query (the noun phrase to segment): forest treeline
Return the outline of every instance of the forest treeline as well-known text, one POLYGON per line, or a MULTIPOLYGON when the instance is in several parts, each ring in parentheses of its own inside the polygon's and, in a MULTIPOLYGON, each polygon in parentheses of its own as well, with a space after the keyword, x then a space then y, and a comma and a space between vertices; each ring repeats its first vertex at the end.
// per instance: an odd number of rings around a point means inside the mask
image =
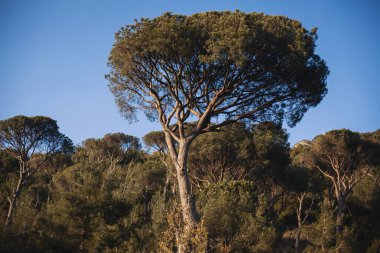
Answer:
MULTIPOLYGON (((199 252, 378 252, 380 245, 380 130, 369 133, 357 133, 345 129, 332 131, 316 136, 312 141, 300 141, 294 147, 290 147, 287 132, 279 125, 272 122, 264 122, 256 125, 232 124, 216 132, 206 133, 194 140, 190 149, 188 167, 192 196, 195 202, 199 223, 191 240, 199 252)), ((46 117, 33 117, 17 116, 0 122, 0 195, 2 230, 0 238, 0 252, 176 252, 182 221, 175 168, 168 154, 164 133, 159 131, 149 133, 140 140, 131 133, 110 133, 99 139, 91 138, 74 147, 70 139, 60 133, 55 121, 46 117)))

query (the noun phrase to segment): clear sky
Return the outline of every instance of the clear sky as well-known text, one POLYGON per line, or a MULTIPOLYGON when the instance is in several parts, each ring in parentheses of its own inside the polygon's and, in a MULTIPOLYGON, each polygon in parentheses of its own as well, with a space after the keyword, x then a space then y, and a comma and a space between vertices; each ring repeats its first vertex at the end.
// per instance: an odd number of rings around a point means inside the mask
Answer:
POLYGON ((211 0, 70 0, 0 0, 0 119, 4 119, 17 115, 45 115, 57 120, 61 130, 77 144, 90 137, 100 137, 109 132, 123 132, 134 136, 141 137, 150 131, 159 129, 159 124, 148 122, 142 115, 138 123, 130 124, 120 116, 104 77, 107 72, 107 59, 114 40, 114 33, 121 27, 141 17, 153 18, 167 11, 180 14, 189 14, 214 10, 240 10, 246 12, 262 12, 275 15, 284 15, 301 21, 306 28, 318 27, 317 53, 326 61, 331 73, 328 79, 328 94, 318 106, 308 111, 300 123, 289 131, 291 144, 303 139, 311 139, 318 134, 335 129, 347 128, 355 131, 364 132, 374 131, 380 128, 380 82, 378 76, 380 69, 380 2, 376 0, 349 0, 345 1, 323 0, 211 0))

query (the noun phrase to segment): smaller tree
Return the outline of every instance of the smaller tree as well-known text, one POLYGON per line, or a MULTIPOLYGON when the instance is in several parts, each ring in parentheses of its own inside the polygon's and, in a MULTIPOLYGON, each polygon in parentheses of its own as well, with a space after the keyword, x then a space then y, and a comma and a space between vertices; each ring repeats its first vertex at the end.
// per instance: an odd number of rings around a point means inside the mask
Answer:
POLYGON ((13 157, 17 159, 19 163, 18 176, 18 180, 12 191, 11 196, 8 197, 9 207, 3 231, 10 231, 13 213, 16 207, 16 203, 25 184, 28 183, 33 176, 38 170, 48 159, 52 154, 64 150, 72 150, 72 141, 59 132, 59 130, 56 121, 48 117, 40 116, 31 117, 21 116, 17 116, 0 121, 0 147, 10 153, 13 157), (32 162, 32 157, 33 159, 37 153, 39 158, 32 162))
POLYGON ((319 193, 321 189, 321 183, 317 175, 311 170, 304 167, 293 166, 288 169, 287 174, 288 175, 287 182, 287 190, 289 190, 292 197, 296 202, 295 212, 297 220, 297 228, 295 232, 295 250, 297 253, 300 249, 301 236, 305 222, 307 222, 310 213, 315 206, 314 203, 318 192, 319 193))
POLYGON ((303 231, 303 225, 307 220, 312 209, 315 205, 315 199, 322 190, 322 177, 316 173, 319 173, 307 167, 303 158, 305 154, 309 150, 311 145, 309 141, 303 141, 298 143, 297 143, 290 153, 291 157, 291 166, 288 167, 287 173, 286 188, 290 191, 292 196, 296 199, 297 205, 295 212, 297 219, 297 229, 295 235, 295 249, 298 253, 300 247, 301 235, 303 231))
MULTIPOLYGON (((344 130, 334 130, 318 136, 312 142, 310 148, 305 156, 306 162, 309 166, 316 169, 327 179, 331 182, 334 196, 337 203, 336 224, 336 235, 340 236, 343 226, 343 216, 347 198, 352 192, 355 187, 362 179, 368 175, 373 158, 373 152, 370 152, 370 143, 362 138, 360 134, 343 129, 344 130)), ((337 241, 337 245, 341 243, 337 241)))
POLYGON ((82 162, 82 163, 99 165, 102 164, 106 164, 109 168, 109 174, 115 170, 117 164, 127 159, 133 159, 133 152, 140 150, 141 146, 139 141, 137 137, 132 136, 121 133, 114 133, 112 134, 106 134, 103 138, 99 139, 88 139, 83 142, 82 146, 78 148, 74 156, 74 160, 77 162, 82 162))
POLYGON ((144 144, 150 149, 151 148, 152 148, 156 151, 159 152, 160 156, 164 156, 163 157, 167 156, 167 146, 165 140, 165 135, 163 131, 152 131, 144 136, 143 139, 144 144))

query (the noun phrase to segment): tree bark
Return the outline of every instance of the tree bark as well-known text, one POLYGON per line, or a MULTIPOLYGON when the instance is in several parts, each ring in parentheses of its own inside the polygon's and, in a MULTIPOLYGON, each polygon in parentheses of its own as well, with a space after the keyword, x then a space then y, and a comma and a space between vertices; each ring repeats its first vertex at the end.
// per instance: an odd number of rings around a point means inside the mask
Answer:
POLYGON ((298 252, 299 248, 300 239, 301 235, 301 229, 302 225, 299 225, 299 227, 297 229, 295 241, 295 251, 298 252))
POLYGON ((13 194, 11 201, 10 199, 9 204, 9 206, 7 215, 4 226, 3 231, 3 233, 10 232, 11 228, 12 219, 13 211, 16 205, 16 199, 13 194))
POLYGON ((189 149, 189 145, 186 143, 181 143, 179 148, 177 162, 175 166, 177 175, 179 193, 182 210, 182 214, 184 223, 183 240, 179 248, 181 249, 180 252, 190 252, 189 243, 193 229, 196 227, 196 212, 194 200, 191 192, 191 188, 188 174, 187 165, 187 158, 189 149))
POLYGON ((24 166, 22 165, 20 165, 19 179, 16 187, 14 191, 13 190, 13 194, 11 197, 9 202, 9 206, 7 215, 4 226, 3 230, 4 234, 6 232, 11 232, 11 227, 13 214, 14 210, 16 207, 17 200, 20 194, 20 193, 24 178, 23 174, 23 170, 24 166))
POLYGON ((295 238, 295 251, 298 252, 299 248, 300 239, 302 231, 302 218, 303 202, 305 195, 306 194, 301 194, 301 195, 299 198, 298 196, 299 206, 297 210, 297 223, 298 225, 295 238))
POLYGON ((339 198, 338 201, 338 208, 336 220, 336 234, 338 237, 341 233, 343 229, 343 214, 345 202, 345 200, 341 198, 339 198))
POLYGON ((190 242, 192 232, 196 226, 197 219, 196 214, 196 210, 194 200, 191 191, 191 187, 188 173, 187 164, 189 149, 191 142, 183 140, 183 141, 179 143, 178 152, 174 146, 173 141, 169 133, 165 132, 165 136, 168 147, 169 153, 175 166, 178 184, 178 189, 180 200, 181 205, 182 215, 184 226, 181 237, 179 241, 178 250, 179 253, 186 253, 191 251, 190 242))

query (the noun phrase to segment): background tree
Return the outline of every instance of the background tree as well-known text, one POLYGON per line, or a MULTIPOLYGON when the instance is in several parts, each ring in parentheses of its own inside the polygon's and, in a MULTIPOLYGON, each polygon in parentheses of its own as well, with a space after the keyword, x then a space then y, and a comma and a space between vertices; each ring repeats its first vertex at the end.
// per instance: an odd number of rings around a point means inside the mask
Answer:
POLYGON ((346 248, 358 252, 368 248, 368 252, 375 252, 379 249, 380 227, 380 218, 378 214, 380 210, 380 131, 378 130, 373 132, 360 134, 365 141, 365 147, 363 150, 367 159, 366 163, 370 166, 368 174, 361 182, 357 184, 347 200, 347 205, 349 208, 348 222, 346 219, 346 223, 350 229, 349 237, 346 241, 346 248))
POLYGON ((274 247, 278 239, 278 235, 274 226, 270 223, 266 214, 267 204, 264 198, 257 193, 257 188, 253 182, 244 180, 225 180, 210 185, 201 192, 197 204, 201 213, 203 222, 207 229, 209 238, 209 246, 210 252, 269 252, 274 251, 274 247))
POLYGON ((143 139, 144 144, 150 149, 151 148, 152 148, 160 154, 161 156, 166 157, 168 152, 167 153, 167 148, 165 140, 165 136, 164 132, 160 131, 152 131, 144 136, 143 139))
POLYGON ((18 160, 19 164, 17 184, 13 188, 11 195, 8 197, 9 205, 8 211, 3 230, 5 231, 10 230, 13 213, 16 206, 16 203, 24 186, 32 177, 48 158, 54 153, 63 150, 70 150, 70 145, 72 148, 72 142, 66 137, 60 133, 56 122, 50 118, 41 116, 32 117, 20 116, 16 116, 5 120, 0 121, 0 146, 18 160), (40 155, 39 159, 33 163, 31 162, 36 154, 40 155))
MULTIPOLYGON (((246 181, 232 181, 220 181, 210 185, 202 192, 198 201, 200 212, 209 233, 209 245, 212 251, 221 252, 228 252, 235 251, 238 249, 249 249, 250 243, 246 242, 239 244, 239 237, 243 235, 243 223, 247 224, 254 219, 257 202, 257 196, 253 183, 246 181)), ((251 236, 250 240, 251 244, 253 240, 251 236)))
MULTIPOLYGON (((380 204, 380 189, 376 179, 379 172, 379 144, 377 132, 360 134, 359 152, 363 155, 359 160, 371 167, 368 175, 357 183, 347 198, 344 213, 343 243, 337 243, 336 226, 337 202, 331 192, 332 183, 317 169, 308 165, 313 142, 302 141, 292 148, 289 162, 287 134, 279 127, 267 122, 247 129, 238 124, 229 126, 218 132, 205 134, 196 139, 192 144, 189 157, 195 151, 202 156, 200 160, 209 161, 208 155, 215 158, 216 166, 224 159, 217 153, 227 148, 225 139, 231 140, 233 157, 236 151, 250 166, 248 176, 243 180, 235 180, 227 173, 224 180, 210 181, 209 185, 193 191, 201 221, 193 232, 192 245, 195 252, 232 252, 293 252, 295 243, 299 236, 299 251, 308 252, 322 251, 363 252, 377 252, 380 235, 380 204), (238 137, 233 143, 233 135, 238 137)), ((156 153, 138 153, 142 156, 137 159, 126 159, 116 164, 113 173, 109 174, 109 162, 105 160, 99 164, 87 159, 70 160, 70 154, 54 153, 35 173, 22 189, 12 221, 12 234, 0 233, 0 252, 143 252, 177 252, 181 237, 179 233, 183 225, 180 209, 179 197, 172 191, 165 191, 168 172, 156 153)), ((0 183, 1 215, 5 220, 9 205, 6 199, 18 178, 19 161, 3 148, 0 152, 0 183)), ((29 164, 32 169, 45 155, 37 153, 30 159, 29 164)), ((189 162, 190 176, 193 167, 191 158, 189 162)))
POLYGON ((189 173, 192 183, 201 189, 211 184, 227 180, 241 180, 246 178, 250 171, 254 154, 253 151, 253 145, 250 131, 242 124, 235 124, 223 128, 221 131, 205 134, 199 137, 193 142, 189 155, 189 173))
MULTIPOLYGON (((176 170, 183 217, 185 226, 184 231, 185 237, 189 237, 192 229, 196 224, 197 217, 191 190, 187 167, 187 162, 190 145, 198 135, 216 130, 223 126, 240 121, 247 120, 258 122, 265 120, 280 121, 285 117, 289 125, 294 126, 309 108, 317 105, 326 93, 326 79, 328 71, 324 61, 314 53, 316 36, 315 29, 310 32, 303 28, 300 22, 279 16, 270 16, 254 13, 247 14, 238 12, 210 12, 189 16, 166 14, 154 19, 142 19, 134 24, 123 27, 116 35, 116 39, 109 59, 110 73, 107 77, 110 82, 110 88, 123 115, 133 121, 138 110, 142 110, 149 118, 158 120, 163 128, 168 149, 176 170), (194 127, 186 133, 184 129, 185 122, 195 119, 194 127)), ((187 251, 187 246, 182 244, 183 250, 187 251)))
POLYGON ((175 171, 173 164, 169 159, 168 149, 165 140, 165 135, 163 131, 153 131, 143 136, 143 141, 146 147, 149 149, 153 148, 157 153, 160 160, 164 163, 167 170, 166 176, 167 176, 164 189, 164 195, 166 195, 166 193, 169 187, 171 181, 173 184, 172 191, 175 192, 175 186, 174 182, 175 178, 175 171))
POLYGON ((121 133, 114 133, 112 134, 106 134, 103 138, 99 139, 95 139, 91 138, 84 141, 81 147, 78 148, 73 158, 77 162, 81 162, 85 164, 89 164, 96 165, 105 164, 108 168, 108 174, 112 173, 115 169, 117 164, 123 161, 128 162, 138 156, 137 152, 141 149, 141 145, 138 138, 133 136, 128 135, 121 133))
POLYGON ((252 163, 252 168, 250 172, 249 178, 256 183, 265 194, 275 196, 281 193, 280 188, 285 175, 286 170, 290 162, 289 151, 288 134, 285 129, 283 129, 281 125, 273 122, 261 122, 263 123, 253 125, 252 128, 253 149, 254 156, 252 163))
MULTIPOLYGON (((346 207, 346 202, 348 197, 359 182, 363 180, 369 173, 371 165, 374 160, 373 153, 370 148, 372 145, 365 140, 357 133, 346 130, 334 130, 318 136, 312 142, 309 151, 304 158, 309 166, 316 169, 325 177, 330 181, 333 191, 333 195, 336 201, 337 206, 336 219, 336 233, 337 237, 341 236, 342 230, 344 223, 344 211, 346 207)), ((341 245, 341 241, 337 239, 337 246, 341 245)))
POLYGON ((303 158, 304 153, 310 148, 310 143, 305 141, 300 143, 297 143, 290 153, 291 163, 289 167, 286 172, 287 176, 286 185, 285 187, 291 192, 293 197, 296 199, 297 206, 295 207, 295 211, 297 219, 297 228, 295 234, 295 249, 297 253, 300 249, 301 233, 302 235, 303 226, 309 216, 310 212, 313 207, 316 193, 320 193, 321 189, 321 183, 319 179, 314 170, 307 168, 303 158))
POLYGON ((368 152, 372 153, 370 154, 372 166, 373 167, 368 174, 368 175, 374 182, 376 184, 380 187, 380 168, 379 170, 380 164, 380 129, 377 130, 373 132, 370 132, 361 134, 362 138, 368 142, 366 143, 372 146, 367 148, 367 152, 368 152))
POLYGON ((305 252, 335 252, 340 250, 336 246, 336 217, 331 209, 331 205, 326 197, 321 201, 319 202, 317 219, 314 223, 308 226, 304 229, 307 234, 308 241, 313 245, 306 246, 305 252))
POLYGON ((55 174, 50 185, 51 199, 46 206, 46 210, 40 222, 41 237, 49 241, 45 247, 50 248, 57 252, 80 251, 97 252, 151 252, 156 250, 159 233, 154 230, 153 223, 161 221, 153 221, 152 216, 153 203, 152 199, 162 195, 162 191, 165 174, 165 167, 158 159, 143 158, 116 164, 113 173, 109 174, 108 165, 94 163, 83 160, 55 174))

